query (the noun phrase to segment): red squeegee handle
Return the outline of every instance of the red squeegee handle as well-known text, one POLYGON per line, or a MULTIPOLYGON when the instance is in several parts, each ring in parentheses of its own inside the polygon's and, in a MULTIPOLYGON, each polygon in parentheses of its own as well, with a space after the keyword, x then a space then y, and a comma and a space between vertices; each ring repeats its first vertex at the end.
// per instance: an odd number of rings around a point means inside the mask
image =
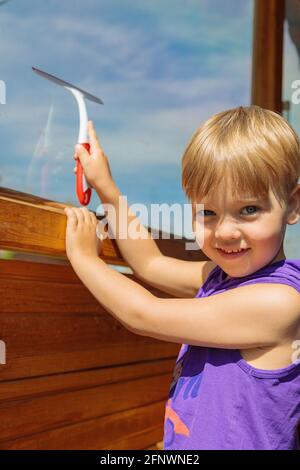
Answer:
MULTIPOLYGON (((85 206, 89 204, 91 197, 92 192, 91 188, 89 188, 85 191, 84 192, 83 183, 83 176, 84 174, 82 166, 79 159, 77 159, 76 162, 76 191, 78 199, 80 203, 80 204, 85 206)), ((88 143, 82 143, 86 150, 90 153, 90 144, 88 143)))

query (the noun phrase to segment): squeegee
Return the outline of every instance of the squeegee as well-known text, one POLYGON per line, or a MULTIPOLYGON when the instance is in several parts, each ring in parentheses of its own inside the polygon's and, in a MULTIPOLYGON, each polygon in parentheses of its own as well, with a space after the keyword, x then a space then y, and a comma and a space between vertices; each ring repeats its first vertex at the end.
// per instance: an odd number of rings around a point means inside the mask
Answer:
MULTIPOLYGON (((99 104, 103 104, 102 100, 91 94, 55 76, 34 67, 31 67, 33 71, 44 78, 63 87, 72 93, 77 102, 79 111, 79 130, 78 143, 84 146, 89 153, 90 151, 90 147, 87 128, 88 119, 87 110, 85 102, 85 98, 99 104)), ((85 177, 82 166, 78 158, 76 161, 76 191, 77 197, 81 205, 88 205, 91 199, 92 189, 85 177)))

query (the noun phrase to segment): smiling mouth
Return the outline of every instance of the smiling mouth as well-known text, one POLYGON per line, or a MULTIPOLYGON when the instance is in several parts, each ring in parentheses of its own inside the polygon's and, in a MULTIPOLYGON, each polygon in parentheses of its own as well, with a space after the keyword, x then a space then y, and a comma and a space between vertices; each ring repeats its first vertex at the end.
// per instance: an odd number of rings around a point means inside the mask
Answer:
POLYGON ((222 255, 226 257, 237 257, 243 254, 249 250, 250 248, 243 249, 236 251, 229 251, 231 250, 226 251, 222 249, 218 248, 217 249, 220 253, 222 255))
POLYGON ((244 251, 248 250, 248 248, 244 249, 240 249, 232 250, 234 249, 230 250, 231 249, 226 250, 221 248, 216 248, 220 251, 227 254, 236 253, 240 253, 244 251))

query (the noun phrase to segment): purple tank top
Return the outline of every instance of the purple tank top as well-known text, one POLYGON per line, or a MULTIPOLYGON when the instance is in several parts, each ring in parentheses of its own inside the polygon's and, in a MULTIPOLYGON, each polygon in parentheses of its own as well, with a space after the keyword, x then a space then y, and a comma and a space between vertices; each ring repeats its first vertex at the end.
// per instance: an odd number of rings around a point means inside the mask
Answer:
MULTIPOLYGON (((284 368, 272 370, 257 369, 244 360, 238 349, 209 348, 183 344, 178 355, 165 412, 164 437, 164 450, 280 450, 299 449, 297 426, 300 421, 300 355, 291 357, 291 364, 284 368)), ((207 297, 243 285, 259 283, 275 283, 286 284, 295 288, 300 294, 300 259, 278 261, 244 277, 225 279, 226 273, 218 266, 214 268, 195 297, 200 298, 207 297)), ((295 351, 299 352, 299 344, 295 351)))

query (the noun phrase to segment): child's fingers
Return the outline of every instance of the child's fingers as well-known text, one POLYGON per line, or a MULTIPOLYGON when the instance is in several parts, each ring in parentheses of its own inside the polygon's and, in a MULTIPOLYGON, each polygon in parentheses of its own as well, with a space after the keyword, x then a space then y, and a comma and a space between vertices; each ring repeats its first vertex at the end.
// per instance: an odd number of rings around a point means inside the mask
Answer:
POLYGON ((93 153, 93 151, 101 149, 98 137, 94 128, 92 121, 88 121, 88 130, 90 141, 91 150, 93 153))
POLYGON ((67 207, 63 209, 67 217, 67 229, 70 228, 72 229, 76 227, 77 223, 77 219, 76 215, 72 209, 67 207))
POLYGON ((87 160, 89 157, 89 153, 86 149, 82 144, 76 144, 75 147, 74 159, 80 161, 84 167, 87 160))
POLYGON ((96 225, 98 221, 94 213, 90 211, 89 210, 90 222, 94 225, 96 225))

